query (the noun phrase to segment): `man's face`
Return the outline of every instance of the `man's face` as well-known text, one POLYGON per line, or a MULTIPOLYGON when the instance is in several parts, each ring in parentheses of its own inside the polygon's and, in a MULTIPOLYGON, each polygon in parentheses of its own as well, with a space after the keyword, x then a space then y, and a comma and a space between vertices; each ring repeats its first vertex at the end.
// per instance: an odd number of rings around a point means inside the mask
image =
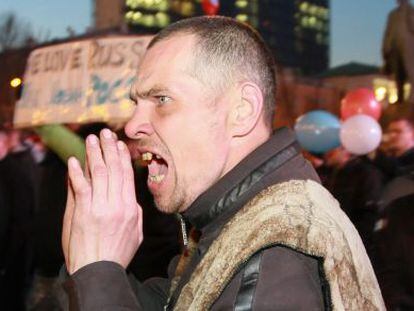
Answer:
POLYGON ((414 146, 414 129, 410 126, 408 122, 404 120, 399 121, 391 122, 387 128, 388 144, 388 148, 393 155, 399 156, 414 146))
POLYGON ((229 170, 228 157, 230 146, 230 136, 227 124, 229 105, 225 95, 216 94, 207 86, 197 79, 191 69, 194 61, 192 53, 194 46, 195 38, 190 35, 177 35, 160 42, 147 51, 139 68, 136 82, 131 91, 132 96, 136 98, 137 104, 133 117, 126 125, 125 132, 130 138, 137 139, 138 151, 146 160, 149 169, 148 186, 154 197, 157 207, 162 211, 171 213, 185 210, 199 195, 207 189, 229 170))

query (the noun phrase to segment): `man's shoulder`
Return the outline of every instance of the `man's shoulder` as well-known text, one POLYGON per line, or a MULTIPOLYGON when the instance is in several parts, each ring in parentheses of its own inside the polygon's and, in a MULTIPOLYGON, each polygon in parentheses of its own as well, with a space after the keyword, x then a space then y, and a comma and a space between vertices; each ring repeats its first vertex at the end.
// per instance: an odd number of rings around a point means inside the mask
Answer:
POLYGON ((261 245, 283 245, 307 254, 313 254, 320 257, 339 256, 347 256, 349 244, 354 244, 359 251, 363 252, 363 245, 355 228, 340 207, 336 199, 322 186, 318 183, 310 180, 293 180, 271 186, 260 193, 231 221, 235 223, 229 226, 237 227, 232 234, 238 230, 251 233, 254 243, 249 240, 248 245, 255 245, 260 247, 260 243, 255 241, 262 239, 261 245), (330 248, 336 246, 339 252, 333 255, 330 248), (351 241, 359 241, 357 244, 351 241))
MULTIPOLYGON (((328 209, 332 212, 342 213, 341 212, 338 201, 332 196, 330 192, 319 183, 309 179, 307 180, 292 180, 275 184, 265 189, 256 196, 249 204, 252 205, 267 205, 270 211, 279 209, 281 207, 289 207, 291 212, 296 212, 300 214, 312 209, 328 209), (304 210, 303 207, 307 207, 304 210)), ((323 217, 327 215, 319 215, 323 217)))

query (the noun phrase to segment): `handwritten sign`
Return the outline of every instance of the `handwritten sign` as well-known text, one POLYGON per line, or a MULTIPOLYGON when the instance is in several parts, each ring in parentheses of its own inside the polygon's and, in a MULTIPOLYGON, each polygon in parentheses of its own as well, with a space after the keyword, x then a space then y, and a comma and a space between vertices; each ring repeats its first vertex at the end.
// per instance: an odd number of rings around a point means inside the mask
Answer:
POLYGON ((129 118, 133 110, 133 106, 129 99, 129 92, 134 79, 139 62, 145 52, 147 46, 152 36, 118 36, 113 37, 79 41, 55 45, 37 49, 30 54, 24 77, 24 86, 22 96, 16 106, 14 118, 14 124, 19 127, 55 123, 81 123, 95 121, 122 121, 129 118))

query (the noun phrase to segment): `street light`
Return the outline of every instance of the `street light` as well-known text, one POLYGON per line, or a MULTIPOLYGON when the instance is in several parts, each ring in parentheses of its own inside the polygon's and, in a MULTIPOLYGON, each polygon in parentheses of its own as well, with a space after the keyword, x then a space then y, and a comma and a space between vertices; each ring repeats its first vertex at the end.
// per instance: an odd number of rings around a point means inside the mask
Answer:
POLYGON ((17 78, 13 78, 10 82, 10 86, 14 88, 16 88, 21 85, 22 81, 20 78, 16 77, 17 78))

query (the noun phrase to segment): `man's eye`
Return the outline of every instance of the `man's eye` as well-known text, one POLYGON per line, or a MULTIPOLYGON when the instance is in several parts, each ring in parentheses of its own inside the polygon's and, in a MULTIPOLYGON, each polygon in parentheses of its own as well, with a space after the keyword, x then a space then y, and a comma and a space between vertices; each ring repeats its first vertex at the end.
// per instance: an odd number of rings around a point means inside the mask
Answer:
POLYGON ((159 96, 155 97, 157 98, 159 104, 162 105, 163 105, 171 101, 171 98, 167 96, 159 96))

